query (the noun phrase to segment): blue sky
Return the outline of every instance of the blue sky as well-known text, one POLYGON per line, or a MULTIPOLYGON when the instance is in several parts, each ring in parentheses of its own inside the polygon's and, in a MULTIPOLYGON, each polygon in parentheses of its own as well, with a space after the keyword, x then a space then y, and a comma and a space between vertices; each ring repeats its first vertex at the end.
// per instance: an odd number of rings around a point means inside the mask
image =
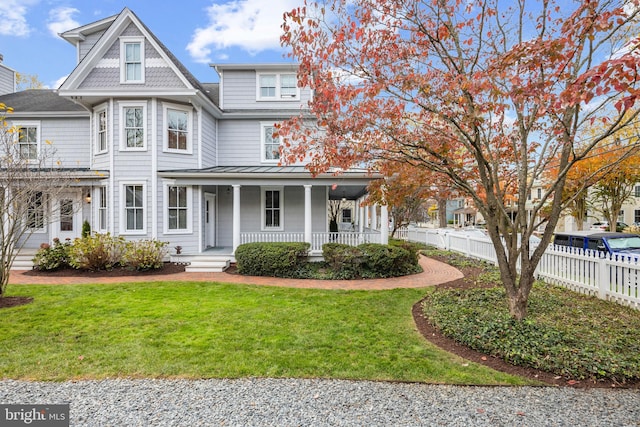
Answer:
POLYGON ((23 74, 36 75, 45 86, 55 88, 76 66, 76 54, 74 46, 61 38, 57 34, 119 13, 125 7, 129 7, 201 82, 217 81, 217 73, 207 65, 213 63, 291 62, 278 42, 283 13, 302 4, 302 0, 184 0, 177 2, 162 0, 102 0, 98 1, 76 0, 0 0, 0 52, 4 57, 3 64, 23 74))

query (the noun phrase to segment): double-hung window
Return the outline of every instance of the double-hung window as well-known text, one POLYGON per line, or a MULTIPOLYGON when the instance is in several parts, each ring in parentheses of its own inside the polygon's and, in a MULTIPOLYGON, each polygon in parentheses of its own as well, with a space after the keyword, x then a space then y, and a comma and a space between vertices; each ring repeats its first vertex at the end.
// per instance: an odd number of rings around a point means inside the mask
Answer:
POLYGON ((103 232, 107 230, 108 213, 107 206, 107 187, 98 187, 98 227, 99 231, 103 231, 103 232))
POLYGON ((165 232, 171 233, 174 232, 190 232, 191 228, 191 217, 190 213, 191 199, 191 194, 188 186, 167 186, 166 189, 167 211, 166 227, 165 232))
POLYGON ((142 151, 146 150, 146 103, 124 102, 120 104, 121 108, 121 150, 130 151, 142 151))
POLYGON ((14 123, 17 133, 18 154, 22 160, 37 160, 39 151, 39 123, 35 122, 23 122, 21 123, 14 123))
POLYGON ((263 188, 262 191, 263 220, 262 222, 264 230, 283 230, 283 207, 284 203, 283 198, 283 192, 282 188, 263 188))
POLYGON ((107 135, 108 124, 107 117, 107 111, 108 110, 104 109, 97 112, 96 117, 96 153, 103 153, 107 151, 108 144, 107 135))
POLYGON ((123 186, 124 196, 124 216, 124 232, 133 234, 138 233, 143 233, 145 230, 145 189, 143 184, 126 184, 123 186))
POLYGON ((165 126, 164 147, 165 151, 184 153, 191 153, 191 109, 177 105, 165 105, 164 110, 164 120, 165 126))
POLYGON ((274 136, 275 128, 274 124, 270 123, 261 123, 261 146, 262 156, 261 160, 264 162, 272 162, 277 163, 280 158, 280 138, 274 136))
POLYGON ((145 78, 144 73, 144 39, 141 37, 120 37, 120 56, 121 78, 121 83, 127 84, 130 83, 144 83, 145 78))
POLYGON ((299 89, 297 85, 297 78, 295 73, 266 73, 257 75, 257 100, 281 100, 285 101, 290 100, 298 100, 300 95, 299 89))

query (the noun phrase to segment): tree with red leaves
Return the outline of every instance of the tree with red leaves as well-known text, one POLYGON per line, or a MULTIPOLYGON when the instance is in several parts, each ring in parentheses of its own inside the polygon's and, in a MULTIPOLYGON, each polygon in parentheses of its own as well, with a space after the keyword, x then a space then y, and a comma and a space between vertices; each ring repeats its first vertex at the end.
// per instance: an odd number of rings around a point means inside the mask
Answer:
POLYGON ((437 172, 460 193, 471 198, 487 222, 489 236, 494 244, 512 318, 525 319, 528 299, 534 280, 534 271, 551 237, 564 205, 562 195, 567 175, 576 162, 586 157, 597 144, 636 121, 640 57, 638 53, 638 0, 619 2, 601 0, 556 3, 551 0, 530 2, 438 0, 306 0, 304 5, 285 14, 282 41, 299 63, 299 84, 315 91, 310 110, 316 119, 313 125, 302 116, 283 123, 279 132, 284 142, 284 161, 289 162, 306 160, 312 173, 325 172, 329 167, 348 168, 354 165, 408 165, 437 172), (552 161, 559 172, 548 185, 539 204, 530 215, 520 202, 515 212, 504 205, 507 196, 526 201, 535 182, 540 182, 552 161), (531 223, 543 206, 549 211, 541 245, 531 249, 528 241, 537 224, 531 223), (597 122, 600 133, 585 138, 586 131, 597 122))

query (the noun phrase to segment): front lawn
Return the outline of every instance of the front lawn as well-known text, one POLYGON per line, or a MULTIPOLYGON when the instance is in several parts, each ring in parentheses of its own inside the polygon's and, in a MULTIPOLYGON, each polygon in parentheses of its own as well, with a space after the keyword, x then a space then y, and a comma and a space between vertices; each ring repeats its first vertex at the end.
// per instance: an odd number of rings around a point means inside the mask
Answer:
POLYGON ((157 282, 108 285, 9 285, 9 295, 34 296, 34 302, 24 306, 2 309, 3 333, 0 339, 0 377, 36 380, 59 380, 116 377, 165 377, 210 378, 263 377, 329 378, 412 381, 457 384, 526 384, 524 380, 471 363, 443 351, 428 343, 416 330, 411 314, 411 306, 423 297, 426 289, 402 289, 387 291, 335 291, 281 288, 198 282, 157 282))

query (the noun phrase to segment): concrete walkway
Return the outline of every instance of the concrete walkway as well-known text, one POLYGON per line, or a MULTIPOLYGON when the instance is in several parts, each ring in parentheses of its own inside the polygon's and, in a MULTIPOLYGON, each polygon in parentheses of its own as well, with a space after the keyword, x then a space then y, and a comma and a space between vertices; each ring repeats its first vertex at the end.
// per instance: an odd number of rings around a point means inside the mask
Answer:
POLYGON ((415 288, 426 287, 455 280, 463 277, 462 273, 453 267, 435 260, 422 256, 419 261, 424 271, 418 274, 394 278, 358 280, 331 280, 291 279, 267 277, 247 276, 225 273, 186 273, 127 276, 108 277, 48 276, 44 275, 40 276, 27 275, 25 271, 11 271, 9 284, 68 284, 101 283, 141 282, 160 281, 209 281, 285 287, 327 289, 354 290, 382 290, 400 288, 415 288))

